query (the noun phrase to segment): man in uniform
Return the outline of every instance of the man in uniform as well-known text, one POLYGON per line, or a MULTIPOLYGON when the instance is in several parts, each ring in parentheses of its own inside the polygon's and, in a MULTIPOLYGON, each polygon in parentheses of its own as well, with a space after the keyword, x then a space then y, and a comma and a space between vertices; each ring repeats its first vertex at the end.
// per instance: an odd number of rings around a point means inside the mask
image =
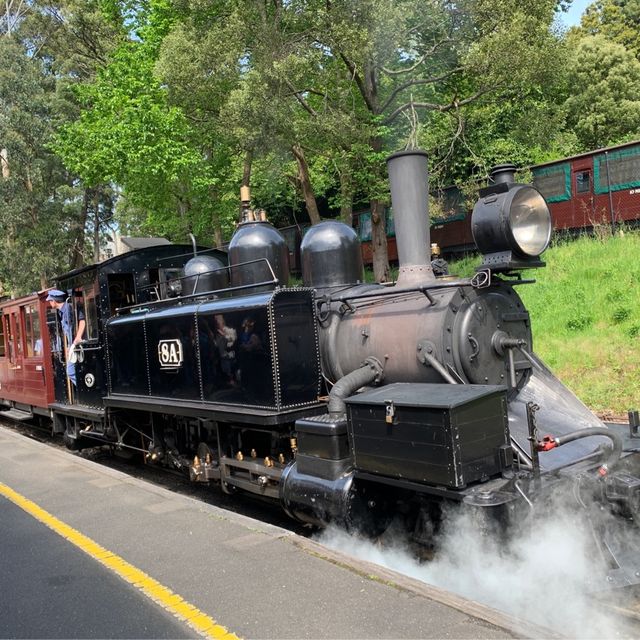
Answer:
POLYGON ((74 336, 74 311, 72 303, 70 302, 66 293, 60 290, 52 289, 47 296, 46 301, 50 303, 50 307, 57 310, 58 315, 62 328, 64 339, 64 346, 67 363, 67 375, 75 387, 76 383, 75 363, 69 356, 77 345, 82 341, 86 323, 82 309, 79 306, 77 311, 78 317, 77 329, 74 336))

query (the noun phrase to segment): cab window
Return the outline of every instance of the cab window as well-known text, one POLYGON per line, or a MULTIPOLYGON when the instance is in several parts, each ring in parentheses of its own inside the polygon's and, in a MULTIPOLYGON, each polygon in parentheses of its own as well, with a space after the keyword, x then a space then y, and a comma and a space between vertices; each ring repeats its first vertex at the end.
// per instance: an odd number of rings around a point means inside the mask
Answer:
POLYGON ((83 339, 89 341, 98 339, 98 328, 97 305, 96 294, 94 285, 90 285, 82 288, 81 293, 81 298, 76 299, 76 327, 77 321, 80 316, 80 309, 84 315, 85 321, 85 329, 83 339))

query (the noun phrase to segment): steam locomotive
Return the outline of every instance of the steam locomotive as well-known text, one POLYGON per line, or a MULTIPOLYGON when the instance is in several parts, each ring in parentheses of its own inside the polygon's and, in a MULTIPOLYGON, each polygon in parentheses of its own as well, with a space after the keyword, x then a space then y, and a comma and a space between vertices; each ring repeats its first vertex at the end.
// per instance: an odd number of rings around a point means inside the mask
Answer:
MULTIPOLYGON (((631 414, 628 430, 607 428, 549 370, 533 351, 530 317, 516 289, 531 283, 522 273, 544 265, 540 258, 551 238, 551 219, 545 199, 531 186, 514 183, 514 166, 497 166, 474 208, 472 227, 482 262, 471 279, 434 275, 430 264, 426 154, 417 150, 393 154, 388 161, 400 270, 395 284, 364 284, 360 243, 351 227, 329 220, 310 228, 302 243, 303 286, 288 287, 287 247, 282 236, 266 221, 253 219, 249 205, 226 253, 178 246, 144 248, 58 277, 56 283, 85 327, 84 340, 75 352, 75 385, 67 371, 68 348, 56 314, 46 310, 47 291, 3 305, 0 395, 8 412, 47 415, 71 449, 103 445, 140 452, 146 462, 184 470, 194 482, 218 483, 224 492, 253 494, 277 502, 294 520, 313 525, 337 524, 381 532, 393 518, 400 518, 414 540, 428 544, 444 505, 455 503, 491 522, 516 522, 567 485, 585 513, 604 509, 616 515, 621 528, 633 527, 640 514, 640 466, 637 413, 631 414), (42 353, 35 352, 35 319, 42 340, 42 353), (540 437, 538 425, 552 435, 540 437)), ((639 554, 610 529, 598 537, 607 560, 609 584, 637 584, 639 554)))

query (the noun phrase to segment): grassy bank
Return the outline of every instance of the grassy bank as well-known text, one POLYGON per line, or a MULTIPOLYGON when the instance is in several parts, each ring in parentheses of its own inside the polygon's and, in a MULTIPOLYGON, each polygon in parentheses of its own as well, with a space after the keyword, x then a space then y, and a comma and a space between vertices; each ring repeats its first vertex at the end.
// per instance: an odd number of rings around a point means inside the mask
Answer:
MULTIPOLYGON (((640 408, 640 232, 628 232, 621 236, 606 236, 562 242, 550 248, 543 256, 547 266, 524 275, 537 279, 535 284, 520 286, 518 290, 531 315, 535 350, 565 384, 596 412, 607 417, 625 417, 629 407, 640 408)), ((479 261, 469 259, 451 265, 452 273, 469 274, 479 261)))

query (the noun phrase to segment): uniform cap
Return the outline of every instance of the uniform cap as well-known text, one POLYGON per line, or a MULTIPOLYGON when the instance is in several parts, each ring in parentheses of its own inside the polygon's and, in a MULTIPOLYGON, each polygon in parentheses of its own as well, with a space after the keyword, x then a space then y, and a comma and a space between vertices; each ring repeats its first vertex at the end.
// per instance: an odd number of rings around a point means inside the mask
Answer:
POLYGON ((67 294, 63 291, 56 289, 51 289, 48 293, 46 301, 64 302, 67 298, 67 294))

